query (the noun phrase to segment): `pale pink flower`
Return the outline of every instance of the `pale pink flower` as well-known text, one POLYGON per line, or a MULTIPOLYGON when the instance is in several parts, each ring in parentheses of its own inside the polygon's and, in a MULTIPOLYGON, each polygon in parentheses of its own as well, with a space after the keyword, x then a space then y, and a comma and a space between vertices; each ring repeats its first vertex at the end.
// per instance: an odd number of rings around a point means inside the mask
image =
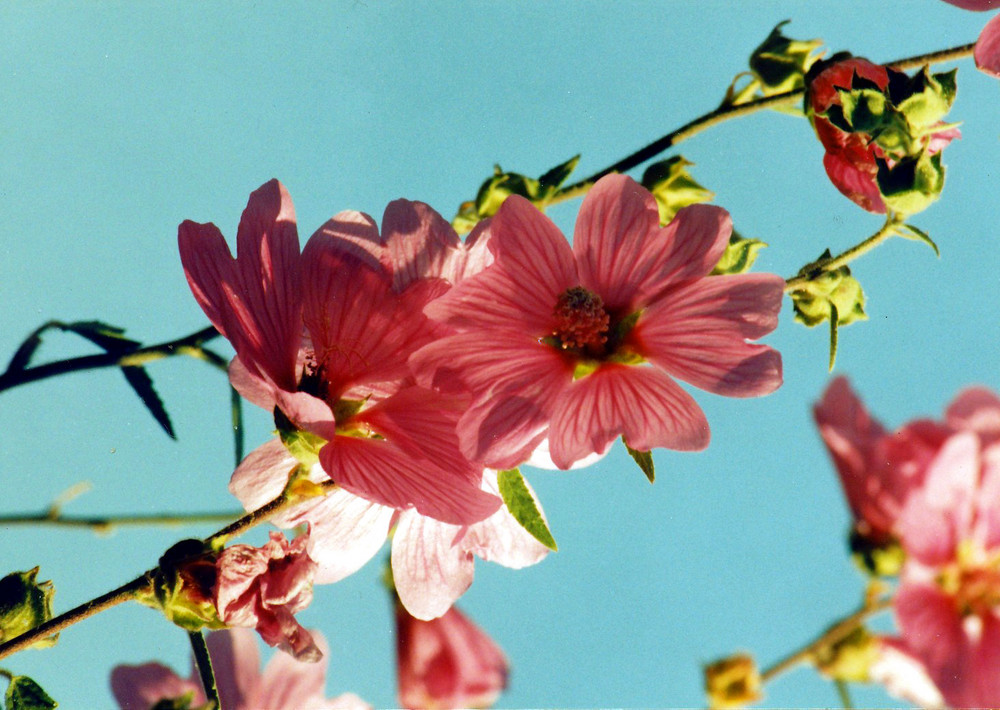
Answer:
MULTIPOLYGON (((487 519, 468 526, 450 525, 420 514, 416 510, 399 511, 367 501, 343 490, 336 490, 323 496, 310 499, 272 518, 271 522, 281 527, 292 528, 307 522, 310 526, 308 555, 317 563, 316 583, 333 583, 357 571, 380 550, 391 528, 397 527, 392 539, 392 569, 399 595, 410 613, 423 620, 441 616, 473 583, 475 557, 513 568, 520 568, 538 563, 549 550, 524 530, 503 505, 487 519)), ((298 463, 278 441, 270 441, 249 454, 233 474, 230 489, 248 510, 255 509, 280 493, 298 463)), ((486 470, 482 478, 483 489, 494 495, 498 494, 495 471, 486 470)), ((310 477, 317 481, 324 475, 316 465, 310 477)))
MULTIPOLYGON (((1000 77, 1000 15, 995 15, 986 25, 977 40, 974 51, 974 58, 977 68, 986 73, 996 77, 1000 77)), ((1000 9, 1000 0, 945 0, 945 2, 967 10, 982 11, 1000 9)))
POLYGON ((277 408, 295 425, 327 441, 318 454, 324 469, 341 487, 367 500, 398 509, 416 508, 422 513, 456 525, 476 522, 495 512, 501 501, 480 489, 480 468, 469 463, 459 449, 455 426, 466 403, 459 397, 442 395, 412 383, 406 363, 408 355, 440 334, 440 327, 421 314, 424 307, 449 286, 446 278, 464 270, 466 255, 452 229, 450 242, 444 221, 426 205, 399 200, 386 209, 381 236, 372 218, 357 212, 341 213, 317 230, 300 255, 292 201, 282 185, 274 179, 252 193, 237 233, 238 256, 235 260, 216 226, 185 221, 179 228, 180 254, 192 292, 213 324, 232 342, 237 354, 230 371, 233 384, 248 399, 270 411, 277 408))
MULTIPOLYGON (((259 653, 253 633, 242 628, 209 633, 207 642, 222 706, 227 710, 360 710, 372 707, 349 692, 331 699, 325 698, 326 663, 300 663, 286 654, 275 654, 261 674, 259 653)), ((180 698, 188 693, 192 693, 192 707, 207 702, 196 668, 188 679, 180 678, 173 670, 156 662, 141 665, 122 665, 114 668, 111 675, 112 691, 121 710, 148 710, 160 701, 180 698)), ((312 636, 326 656, 329 650, 320 632, 312 631, 312 636)))
POLYGON ((985 445, 975 431, 963 431, 949 438, 929 467, 924 486, 909 497, 896 526, 907 557, 894 603, 903 647, 921 662, 948 704, 957 707, 1000 707, 1000 521, 1000 443, 985 445))
POLYGON ((302 661, 319 661, 320 652, 310 635, 294 618, 295 613, 307 607, 312 599, 312 587, 317 565, 306 552, 308 534, 300 535, 290 544, 280 532, 270 532, 270 542, 259 548, 244 544, 230 546, 219 554, 216 564, 217 572, 215 598, 219 618, 229 626, 256 628, 265 643, 278 647, 302 661))
POLYGON ((919 660, 906 650, 905 645, 898 639, 882 637, 877 640, 877 655, 869 670, 870 679, 882 686, 890 695, 907 701, 921 708, 939 708, 944 706, 944 699, 928 675, 925 667, 919 660))
POLYGON ((552 222, 527 201, 515 195, 507 199, 489 226, 489 247, 495 262, 430 304, 424 312, 460 331, 424 347, 410 361, 420 383, 431 385, 457 376, 476 398, 458 425, 465 455, 497 469, 521 464, 547 436, 553 461, 562 469, 592 453, 603 452, 622 433, 631 447, 645 451, 657 447, 696 451, 708 445, 709 431, 704 415, 694 400, 671 379, 671 375, 717 394, 745 397, 768 394, 781 384, 781 355, 767 346, 747 342, 775 329, 785 282, 776 275, 750 274, 707 277, 726 247, 731 230, 729 215, 720 208, 698 204, 682 210, 666 228, 661 228, 653 195, 625 175, 603 177, 591 190, 580 208, 572 248, 552 222))
POLYGON ((396 606, 399 701, 404 708, 446 709, 451 708, 482 708, 492 706, 506 686, 509 666, 501 648, 485 633, 455 607, 439 618, 427 622, 411 617, 401 605, 396 606))

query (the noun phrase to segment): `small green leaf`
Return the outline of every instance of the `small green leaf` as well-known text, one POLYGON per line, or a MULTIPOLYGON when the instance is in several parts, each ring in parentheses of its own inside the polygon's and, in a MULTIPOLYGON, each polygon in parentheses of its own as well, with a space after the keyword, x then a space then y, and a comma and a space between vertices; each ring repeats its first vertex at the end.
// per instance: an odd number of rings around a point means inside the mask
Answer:
POLYGON ((135 366, 125 366, 121 369, 127 381, 157 422, 172 439, 176 439, 169 416, 153 386, 152 380, 144 368, 135 366))
POLYGON ((52 710, 59 704, 51 698, 37 683, 27 676, 14 676, 11 680, 5 696, 7 710, 52 710))
POLYGON ((908 224, 901 224, 897 229, 897 234, 904 238, 922 242, 932 248, 936 255, 940 258, 940 250, 936 244, 927 233, 912 225, 908 224))
POLYGON ((579 161, 581 156, 578 154, 565 162, 551 169, 542 175, 538 180, 538 182, 546 198, 550 196, 562 186, 576 167, 579 161))
POLYGON ((244 455, 244 434, 243 419, 242 398, 236 389, 230 386, 231 394, 231 420, 233 428, 234 440, 235 460, 237 467, 242 460, 244 455))
POLYGON ((830 347, 828 368, 831 373, 834 369, 838 345, 838 323, 839 317, 838 310, 835 304, 830 302, 830 347))
POLYGON ((634 449, 628 444, 623 435, 621 440, 625 446, 627 451, 648 479, 650 483, 653 483, 655 478, 654 464, 650 451, 641 451, 634 449))
POLYGON ((531 492, 528 488, 519 470, 515 469, 498 471, 498 485, 501 496, 509 512, 525 530, 541 543, 553 551, 557 551, 557 546, 545 520, 541 513, 531 492))

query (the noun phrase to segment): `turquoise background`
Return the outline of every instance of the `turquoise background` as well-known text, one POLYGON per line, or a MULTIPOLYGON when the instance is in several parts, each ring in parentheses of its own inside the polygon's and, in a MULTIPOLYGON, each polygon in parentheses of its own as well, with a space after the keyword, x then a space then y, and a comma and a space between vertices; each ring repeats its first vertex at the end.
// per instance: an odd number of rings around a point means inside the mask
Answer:
MULTIPOLYGON (((8 2, 0 6, 0 215, 0 361, 5 361, 29 332, 47 319, 108 321, 148 344, 179 337, 207 324, 187 287, 177 255, 176 226, 184 219, 215 222, 231 240, 249 192, 276 176, 294 198, 302 240, 342 208, 380 216, 387 202, 399 197, 425 201, 450 218, 497 163, 533 176, 581 152, 579 176, 590 174, 717 105, 730 81, 777 21, 792 18, 786 34, 883 61, 971 42, 989 17, 932 0, 885 2, 696 2, 403 3, 355 1, 331 3, 8 2)), ((811 421, 810 408, 827 383, 827 331, 796 325, 786 300, 778 330, 766 340, 784 355, 785 385, 764 400, 731 400, 695 391, 712 424, 713 444, 704 454, 655 453, 658 478, 652 487, 618 446, 600 465, 578 472, 529 471, 561 550, 534 568, 516 572, 484 563, 461 606, 498 640, 514 664, 511 685, 500 704, 507 707, 696 706, 703 703, 701 664, 738 650, 752 651, 764 667, 804 643, 858 604, 863 586, 844 549, 848 519, 836 478, 811 421)), ((892 427, 918 415, 938 415, 960 387, 977 382, 998 389, 996 186, 1000 161, 1000 85, 963 60, 953 119, 962 121, 963 138, 946 149, 947 184, 941 201, 913 220, 941 245, 941 259, 921 244, 895 239, 853 267, 867 294, 869 321, 842 330, 837 372, 846 373, 875 413, 892 427)), ((161 432, 116 371, 102 370, 28 385, 0 395, 0 513, 41 511, 74 482, 91 481, 94 489, 65 508, 76 515, 238 509, 225 487, 233 467, 226 379, 203 363, 177 357, 148 368, 178 431, 176 443, 161 432)), ((882 220, 855 207, 829 184, 821 165, 822 149, 805 120, 768 111, 712 129, 681 146, 697 180, 714 191, 743 234, 769 242, 755 268, 788 276, 829 247, 836 253, 877 230, 882 220)), ((35 678, 67 710, 112 707, 107 678, 113 665, 157 659, 187 674, 189 649, 185 635, 144 608, 126 604, 67 630, 54 649, 23 652, 0 665, 35 678)), ((0 538, 0 573, 40 565, 42 579, 54 579, 59 612, 135 577, 179 538, 209 534, 215 525, 121 530, 109 536, 62 529, 5 527, 0 538)), ((391 615, 376 561, 342 583, 320 588, 302 623, 321 629, 330 642, 329 693, 354 691, 378 707, 396 703, 391 615)), ((802 668, 767 686, 768 706, 836 705, 833 686, 802 668)), ((52 360, 93 351, 75 336, 52 334, 38 355, 52 360)), ((248 447, 267 441, 273 423, 248 405, 248 447)), ((859 705, 899 705, 877 689, 857 688, 859 705)), ((570 232, 578 200, 549 211, 570 232)))

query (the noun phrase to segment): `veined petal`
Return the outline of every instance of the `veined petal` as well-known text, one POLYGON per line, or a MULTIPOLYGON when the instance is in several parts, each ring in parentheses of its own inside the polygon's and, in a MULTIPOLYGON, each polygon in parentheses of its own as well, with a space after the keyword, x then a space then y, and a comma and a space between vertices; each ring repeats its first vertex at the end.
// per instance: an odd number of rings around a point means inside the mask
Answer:
POLYGON ((641 451, 661 447, 685 451, 701 450, 709 444, 709 427, 702 411, 692 398, 665 374, 651 367, 637 367, 621 365, 608 365, 579 380, 566 390, 555 406, 555 412, 550 424, 549 435, 553 461, 561 468, 567 468, 574 462, 592 453, 605 451, 618 435, 623 435, 630 446, 641 451))
POLYGON ((382 234, 387 246, 389 262, 393 276, 393 288, 397 291, 402 291, 416 280, 429 277, 442 278, 455 283, 454 272, 461 253, 461 242, 453 227, 438 213, 427 204, 401 199, 389 203, 384 213, 382 223, 382 234))
POLYGON ((239 500, 246 510, 251 511, 256 510, 279 496, 287 484, 289 476, 298 466, 298 461, 292 457, 279 439, 273 438, 247 455, 233 473, 229 485, 229 490, 239 500))
POLYGON ((478 486, 469 481, 465 472, 452 470, 426 459, 415 459, 385 439, 364 439, 338 435, 320 450, 320 460, 324 468, 339 485, 351 492, 370 501, 401 510, 415 508, 424 515, 455 524, 470 524, 491 515, 502 503, 499 499, 480 490, 478 486))
POLYGON ((549 393, 542 399, 525 396, 515 390, 495 393, 478 400, 461 418, 458 425, 458 432, 463 452, 469 459, 490 467, 499 469, 516 467, 527 459, 546 435, 551 410, 550 403, 557 398, 560 389, 549 393))
POLYGON ((325 243, 330 250, 352 256, 375 270, 390 269, 389 256, 385 241, 373 219, 369 215, 356 211, 351 210, 340 212, 319 228, 309 240, 316 239, 325 243))
MULTIPOLYGON (((278 653, 273 655, 260 677, 259 690, 253 704, 244 707, 257 707, 272 710, 311 710, 325 707, 326 663, 303 663, 287 653, 278 653)), ((329 658, 330 649, 324 637, 317 630, 309 630, 309 634, 324 657, 329 658)), ((239 708, 239 705, 227 705, 223 700, 223 707, 239 708)))
POLYGON ((746 338, 759 338, 776 328, 785 283, 779 276, 768 274, 742 274, 706 278, 670 291, 644 310, 630 336, 640 353, 667 372, 702 389, 726 396, 748 397, 769 394, 782 383, 781 357, 778 352, 766 346, 747 343, 746 338))
POLYGON ((275 386, 265 378, 261 378, 256 372, 246 365, 236 356, 230 362, 228 372, 230 383, 235 390, 245 399, 255 405, 267 411, 273 411, 276 402, 275 391, 275 386))
POLYGON ((394 584, 400 600, 409 613, 416 618, 427 621, 442 616, 472 583, 474 574, 474 561, 471 553, 463 549, 457 542, 464 529, 459 526, 446 524, 421 515, 412 510, 400 514, 393 540, 391 558, 394 584))
MULTIPOLYGON (((1000 14, 988 21, 978 38, 974 51, 974 59, 978 69, 995 77, 1000 77, 1000 14)), ((992 2, 991 6, 998 6, 1000 3, 992 2)))
POLYGON ((842 152, 835 153, 827 152, 823 159, 823 164, 830 180, 841 193, 867 211, 879 214, 885 214, 886 207, 876 182, 876 166, 873 158, 866 163, 848 160, 842 152))
MULTIPOLYGON (((540 543, 517 522, 504 505, 490 517, 469 527, 467 532, 461 541, 461 547, 482 559, 514 569, 518 569, 538 563, 548 554, 549 549, 540 543)), ((496 470, 486 469, 483 474, 483 489, 499 496, 496 470)), ((525 485, 540 513, 545 518, 542 507, 530 485, 525 481, 525 485)))
POLYGON ((452 276, 450 279, 454 284, 481 272, 494 263, 494 258, 488 244, 490 237, 489 225, 492 219, 485 219, 477 223, 465 241, 459 257, 455 262, 452 276))

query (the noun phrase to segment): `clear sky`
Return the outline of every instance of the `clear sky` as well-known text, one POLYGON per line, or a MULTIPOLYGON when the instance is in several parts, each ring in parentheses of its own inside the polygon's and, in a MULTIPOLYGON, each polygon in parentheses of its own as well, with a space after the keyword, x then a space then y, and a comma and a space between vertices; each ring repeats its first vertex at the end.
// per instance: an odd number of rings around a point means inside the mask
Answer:
MULTIPOLYGON (((818 3, 795 1, 699 2, 398 3, 354 0, 334 3, 178 3, 9 2, 0 7, 0 207, 0 361, 6 361, 29 331, 48 319, 108 321, 148 344, 177 337, 207 325, 187 287, 176 252, 176 227, 182 220, 213 221, 232 239, 248 193, 273 176, 285 182, 295 202, 302 239, 338 210, 357 209, 376 215, 395 197, 426 201, 450 218, 497 163, 534 176, 580 152, 580 176, 589 174, 716 106, 755 46, 784 18, 786 34, 883 61, 971 42, 987 19, 936 0, 818 3)), ((510 688, 500 704, 511 707, 696 706, 702 703, 701 664, 742 648, 767 665, 810 639, 859 603, 863 583, 845 554, 847 515, 836 479, 811 420, 810 408, 828 382, 825 330, 801 327, 786 302, 777 331, 765 340, 784 355, 785 385, 766 399, 741 401, 695 392, 712 425, 713 443, 703 454, 655 453, 658 481, 651 487, 618 446, 598 466, 578 472, 529 471, 561 550, 536 567, 518 572, 482 563, 461 606, 498 640, 514 664, 510 688)), ((919 243, 893 240, 853 269, 867 292, 869 321, 843 329, 837 371, 848 375, 875 413, 892 427, 918 415, 938 415, 960 387, 977 382, 998 389, 996 201, 1000 85, 964 60, 952 119, 962 121, 963 138, 946 149, 947 181, 942 200, 913 221, 941 245, 941 259, 919 243)), ((75 482, 91 481, 94 489, 67 508, 78 515, 238 509, 225 487, 233 466, 225 379, 203 363, 176 358, 149 366, 179 436, 168 441, 115 371, 80 374, 18 388, 0 396, 0 512, 39 511, 75 482)), ((882 221, 841 197, 822 172, 822 149, 804 120, 771 111, 715 128, 679 148, 743 234, 769 242, 755 268, 788 276, 828 247, 837 253, 877 230, 882 221)), ((67 630, 56 647, 5 659, 2 667, 32 676, 68 710, 111 707, 108 678, 112 665, 156 659, 187 672, 188 639, 152 611, 129 604, 67 630)), ((54 579, 59 612, 134 578, 180 537, 208 534, 212 525, 140 530, 104 536, 64 530, 6 528, 0 536, 0 573, 41 565, 41 578, 54 579)), ((302 622, 322 630, 331 644, 329 693, 352 690, 379 707, 396 702, 390 609, 374 562, 343 583, 319 588, 302 622)), ((768 686, 768 705, 825 706, 838 702, 833 687, 803 668, 768 686)), ((51 335, 41 358, 91 352, 70 335, 51 335)), ((248 446, 265 442, 272 427, 266 415, 248 408, 248 446)), ((550 211, 564 230, 571 230, 578 201, 550 211)), ((877 690, 856 691, 861 705, 899 705, 877 690)))

